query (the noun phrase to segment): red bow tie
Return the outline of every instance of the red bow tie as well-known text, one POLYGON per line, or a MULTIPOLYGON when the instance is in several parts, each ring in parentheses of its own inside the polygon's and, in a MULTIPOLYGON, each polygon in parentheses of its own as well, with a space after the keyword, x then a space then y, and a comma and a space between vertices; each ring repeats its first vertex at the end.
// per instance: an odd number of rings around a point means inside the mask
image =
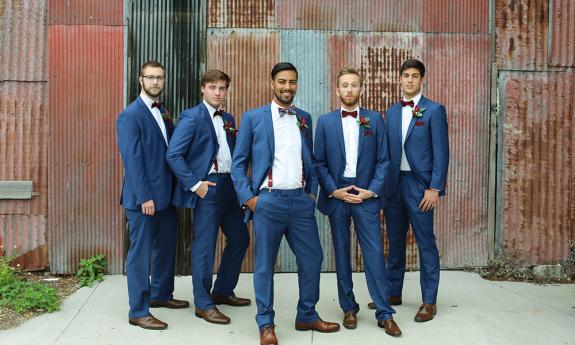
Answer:
POLYGON ((344 110, 342 110, 342 117, 345 118, 347 116, 352 116, 353 118, 357 118, 357 111, 353 111, 349 112, 344 110))
POLYGON ((214 117, 217 116, 222 116, 223 114, 223 110, 219 109, 220 110, 216 110, 213 115, 214 117))
POLYGON ((400 101, 402 105, 402 107, 409 106, 413 108, 414 107, 414 103, 413 100, 408 101, 400 100, 400 101))
POLYGON ((285 108, 279 107, 278 110, 280 117, 282 117, 287 114, 290 115, 295 115, 296 113, 295 108, 293 105, 287 108, 285 108))
POLYGON ((159 109, 160 109, 160 108, 163 104, 163 103, 158 101, 154 101, 151 106, 152 109, 156 107, 159 109))

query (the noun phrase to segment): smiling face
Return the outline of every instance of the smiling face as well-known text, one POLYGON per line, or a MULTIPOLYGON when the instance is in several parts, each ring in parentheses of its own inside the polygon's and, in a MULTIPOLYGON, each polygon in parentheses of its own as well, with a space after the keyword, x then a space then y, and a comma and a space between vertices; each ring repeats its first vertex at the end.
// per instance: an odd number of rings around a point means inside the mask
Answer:
POLYGON ((347 108, 347 110, 351 110, 355 109, 358 105, 362 90, 361 81, 360 76, 350 73, 342 75, 338 78, 338 85, 336 89, 336 92, 340 99, 343 107, 347 108))
POLYGON ((274 93, 274 101, 283 107, 287 107, 291 105, 296 94, 297 88, 297 73, 292 70, 285 70, 277 73, 274 78, 271 82, 271 87, 274 93))
POLYGON ((163 90, 165 82, 164 75, 164 69, 160 67, 152 67, 148 66, 143 69, 142 74, 139 78, 139 81, 143 91, 152 99, 157 99, 161 94, 163 90))
POLYGON ((222 80, 214 80, 216 81, 206 82, 206 84, 201 87, 201 91, 203 95, 203 99, 209 104, 217 110, 223 103, 225 99, 227 92, 227 88, 226 81, 222 80))
POLYGON ((413 98, 420 93, 422 88, 423 82, 423 78, 419 70, 415 68, 406 68, 401 74, 400 79, 400 83, 404 98, 408 100, 413 98))

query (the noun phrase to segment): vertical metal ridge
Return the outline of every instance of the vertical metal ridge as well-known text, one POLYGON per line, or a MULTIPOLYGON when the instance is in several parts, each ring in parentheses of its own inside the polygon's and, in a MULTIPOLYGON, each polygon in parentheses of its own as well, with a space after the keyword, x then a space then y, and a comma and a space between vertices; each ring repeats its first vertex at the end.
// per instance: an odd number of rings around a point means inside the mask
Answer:
POLYGON ((550 14, 549 18, 550 24, 549 36, 550 34, 549 55, 549 65, 556 67, 575 67, 575 21, 572 20, 575 18, 575 2, 568 0, 554 0, 550 2, 550 14))

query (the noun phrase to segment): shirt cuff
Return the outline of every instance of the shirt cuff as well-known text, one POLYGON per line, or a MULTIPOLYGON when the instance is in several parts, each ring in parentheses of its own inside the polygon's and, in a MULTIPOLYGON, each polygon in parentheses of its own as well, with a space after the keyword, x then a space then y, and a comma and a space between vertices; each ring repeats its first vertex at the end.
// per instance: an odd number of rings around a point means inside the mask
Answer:
POLYGON ((191 191, 194 192, 198 189, 201 184, 202 181, 198 181, 193 187, 192 185, 191 191))

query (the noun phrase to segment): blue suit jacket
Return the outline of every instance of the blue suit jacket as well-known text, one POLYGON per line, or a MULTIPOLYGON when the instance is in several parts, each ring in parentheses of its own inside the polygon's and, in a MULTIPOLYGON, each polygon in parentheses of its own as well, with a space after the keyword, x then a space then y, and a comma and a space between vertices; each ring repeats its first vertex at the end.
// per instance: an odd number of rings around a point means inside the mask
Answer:
MULTIPOLYGON (((232 162, 232 179, 241 205, 244 205, 246 201, 259 194, 260 187, 273 165, 275 147, 273 123, 270 104, 247 112, 243 115, 232 162), (248 164, 251 166, 251 178, 247 174, 248 164)), ((309 113, 296 108, 296 116, 305 119, 308 128, 300 128, 305 185, 305 192, 315 194, 318 185, 314 167, 312 129, 312 119, 309 113)), ((251 216, 251 211, 246 208, 246 223, 251 216)))
MULTIPOLYGON (((409 125, 404 146, 406 157, 414 175, 424 183, 426 187, 439 190, 440 194, 444 196, 447 177, 449 158, 448 128, 445 107, 422 96, 418 104, 419 109, 426 109, 420 118, 413 117, 409 125)), ((389 196, 395 192, 399 180, 402 145, 402 107, 400 103, 395 103, 386 113, 386 117, 390 154, 390 173, 385 195, 389 196)))
MULTIPOLYGON (((124 208, 132 210, 141 210, 141 204, 149 200, 154 200, 155 209, 160 211, 169 207, 172 195, 173 175, 165 159, 167 146, 159 126, 142 99, 139 97, 130 104, 119 116, 116 122, 118 145, 124 165, 124 175, 121 199, 121 204, 124 208)), ((172 126, 170 120, 164 120, 169 141, 172 133, 172 126)), ((163 107, 159 110, 164 114, 165 110, 163 107)))
MULTIPOLYGON (((340 108, 320 117, 317 123, 314 154, 316 159, 316 166, 319 183, 321 187, 318 199, 318 210, 327 215, 331 214, 337 205, 337 200, 328 197, 341 185, 346 162, 342 121, 340 108)), ((380 113, 360 108, 359 117, 369 118, 370 128, 360 126, 358 148, 358 157, 356 169, 356 186, 372 191, 384 200, 384 187, 388 173, 389 165, 389 154, 387 145, 387 135, 384 121, 380 113)))
MULTIPOLYGON (((184 110, 181 114, 166 154, 166 160, 177 178, 178 184, 174 193, 173 204, 179 207, 194 208, 196 204, 197 194, 190 190, 199 181, 205 180, 219 150, 219 145, 214 127, 207 107, 202 102, 193 108, 184 110)), ((234 135, 227 133, 226 137, 231 154, 233 154, 236 139, 234 135)), ((235 119, 228 113, 224 113, 222 117, 224 124, 229 121, 235 129, 235 119)))

